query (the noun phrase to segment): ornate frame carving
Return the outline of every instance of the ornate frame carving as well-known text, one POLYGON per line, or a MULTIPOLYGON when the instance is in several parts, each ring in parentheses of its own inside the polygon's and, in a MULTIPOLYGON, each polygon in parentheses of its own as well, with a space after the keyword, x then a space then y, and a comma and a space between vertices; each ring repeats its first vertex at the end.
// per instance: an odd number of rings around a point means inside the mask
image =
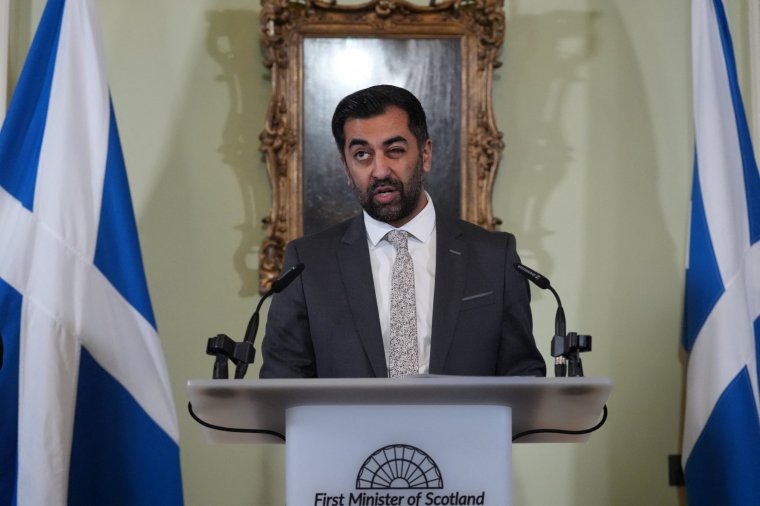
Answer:
POLYGON ((336 0, 325 2, 321 0, 261 0, 260 33, 266 66, 271 72, 272 96, 268 107, 264 131, 260 135, 261 149, 265 154, 267 169, 272 189, 272 206, 270 215, 262 220, 266 230, 259 254, 260 291, 267 291, 282 268, 285 244, 303 234, 302 131, 303 41, 305 37, 423 38, 459 38, 461 47, 462 93, 461 217, 491 230, 501 223, 492 213, 492 188, 503 149, 502 134, 496 127, 492 102, 493 69, 501 65, 498 59, 504 36, 504 16, 502 0, 445 0, 439 3, 434 0, 427 6, 413 4, 403 0, 372 0, 360 5, 338 5, 336 0))

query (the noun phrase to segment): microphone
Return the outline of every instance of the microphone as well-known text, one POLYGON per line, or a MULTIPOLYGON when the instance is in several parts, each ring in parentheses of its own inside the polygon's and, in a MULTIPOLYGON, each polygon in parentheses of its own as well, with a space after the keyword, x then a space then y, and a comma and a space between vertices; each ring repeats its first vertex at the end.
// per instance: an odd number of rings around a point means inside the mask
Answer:
POLYGON ((549 279, 526 266, 519 263, 515 263, 514 266, 517 271, 540 288, 543 289, 549 289, 553 294, 557 302, 558 306, 555 317, 555 335, 560 336, 565 336, 565 326, 566 326, 564 310, 560 298, 558 294, 551 285, 549 279))
POLYGON ((551 354, 555 359, 555 376, 560 377, 568 376, 572 377, 583 376, 583 368, 580 353, 592 350, 592 335, 580 335, 575 332, 565 333, 565 316, 561 301, 558 294, 553 288, 547 278, 535 271, 519 263, 515 263, 514 267, 519 273, 543 289, 548 289, 553 293, 558 305, 555 320, 555 334, 552 340, 551 354))
POLYGON ((558 294, 551 285, 549 279, 537 272, 519 263, 514 263, 514 267, 519 273, 542 289, 549 289, 555 297, 558 306, 555 316, 555 335, 552 341, 552 354, 555 358, 555 377, 565 377, 567 369, 567 361, 565 353, 555 352, 555 348, 558 341, 565 343, 565 330, 566 324, 564 310, 560 298, 558 294))
POLYGON ((518 263, 514 263, 514 266, 518 272, 519 272, 525 277, 534 283, 542 289, 550 288, 550 282, 547 278, 535 271, 522 264, 518 263))
POLYGON ((237 363, 235 374, 235 379, 242 379, 245 375, 249 364, 253 362, 255 358, 255 349, 253 346, 259 325, 259 315, 261 306, 266 299, 275 293, 281 292, 299 276, 305 267, 303 263, 298 263, 273 282, 271 288, 261 297, 247 326, 243 342, 236 344, 234 355, 237 363))
POLYGON ((305 267, 303 263, 298 263, 279 278, 274 281, 270 290, 265 294, 263 298, 267 297, 273 293, 278 293, 283 290, 299 276, 305 267))

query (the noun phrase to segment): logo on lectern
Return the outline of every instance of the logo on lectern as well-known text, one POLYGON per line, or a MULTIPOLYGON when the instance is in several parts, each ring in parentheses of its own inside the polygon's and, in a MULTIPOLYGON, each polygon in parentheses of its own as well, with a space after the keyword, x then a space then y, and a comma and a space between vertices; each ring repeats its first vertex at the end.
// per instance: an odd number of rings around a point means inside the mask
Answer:
POLYGON ((375 451, 364 461, 357 474, 354 491, 343 490, 321 491, 314 494, 313 506, 431 506, 486 505, 486 490, 465 491, 461 490, 444 490, 444 482, 439 466, 425 451, 407 444, 391 444, 375 451))
POLYGON ((443 480, 439 468, 433 459, 426 453, 420 449, 410 445, 400 444, 392 444, 379 449, 368 457, 359 470, 356 481, 356 489, 443 489, 443 480))

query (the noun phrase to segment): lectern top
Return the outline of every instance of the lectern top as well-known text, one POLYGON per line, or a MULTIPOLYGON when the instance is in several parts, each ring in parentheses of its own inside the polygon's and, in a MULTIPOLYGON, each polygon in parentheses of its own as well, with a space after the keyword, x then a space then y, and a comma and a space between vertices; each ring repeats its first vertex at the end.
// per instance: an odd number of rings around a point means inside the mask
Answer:
MULTIPOLYGON (((567 378, 430 376, 417 376, 400 378, 220 380, 189 380, 187 388, 192 408, 199 418, 214 425, 233 428, 262 429, 285 434, 285 413, 289 407, 309 405, 444 405, 462 409, 475 405, 499 405, 512 407, 512 434, 534 429, 583 430, 596 424, 611 391, 611 379, 601 377, 567 378)), ((206 428, 207 441, 222 443, 279 443, 283 442, 272 436, 226 432, 206 428)), ((589 435, 538 434, 519 439, 515 442, 583 442, 589 435)))

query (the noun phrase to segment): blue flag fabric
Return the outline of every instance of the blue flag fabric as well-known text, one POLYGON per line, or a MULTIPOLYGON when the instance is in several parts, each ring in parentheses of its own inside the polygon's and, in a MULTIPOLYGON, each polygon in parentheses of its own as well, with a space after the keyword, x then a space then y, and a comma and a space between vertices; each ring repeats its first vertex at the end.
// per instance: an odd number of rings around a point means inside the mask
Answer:
POLYGON ((92 0, 48 0, 0 135, 0 329, 5 351, 0 372, 0 505, 182 504, 182 497, 176 412, 146 284, 123 158, 107 85, 97 18, 92 0))
POLYGON ((760 425, 757 364, 760 347, 760 181, 740 92, 729 26, 722 0, 692 0, 692 32, 695 132, 696 137, 689 252, 686 280, 683 345, 689 355, 683 445, 683 457, 688 499, 691 506, 756 504, 760 495, 760 425))

